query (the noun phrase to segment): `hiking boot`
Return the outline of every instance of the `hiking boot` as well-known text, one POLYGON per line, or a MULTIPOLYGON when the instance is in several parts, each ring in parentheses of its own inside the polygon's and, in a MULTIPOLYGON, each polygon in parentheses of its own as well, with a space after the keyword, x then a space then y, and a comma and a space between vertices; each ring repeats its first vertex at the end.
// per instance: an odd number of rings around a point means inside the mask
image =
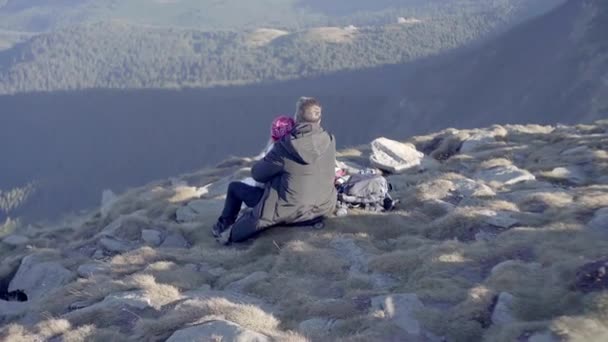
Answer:
POLYGON ((229 229, 230 226, 225 224, 225 223, 220 220, 218 220, 212 228, 212 233, 213 235, 216 239, 221 237, 223 232, 229 229))

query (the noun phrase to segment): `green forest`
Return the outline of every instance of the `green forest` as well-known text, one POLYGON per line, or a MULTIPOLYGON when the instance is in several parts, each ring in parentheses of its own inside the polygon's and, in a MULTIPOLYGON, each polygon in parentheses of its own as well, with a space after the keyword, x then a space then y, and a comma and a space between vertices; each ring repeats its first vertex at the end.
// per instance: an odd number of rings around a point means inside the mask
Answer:
MULTIPOLYGON (((404 63, 459 47, 507 28, 533 9, 528 5, 515 6, 516 1, 498 1, 492 6, 462 6, 456 11, 449 5, 436 9, 433 16, 408 17, 405 22, 374 26, 357 26, 287 31, 263 44, 252 44, 253 31, 228 30, 214 31, 168 27, 148 27, 115 20, 75 26, 39 35, 0 53, 0 94, 39 91, 49 91, 97 88, 129 89, 136 88, 180 88, 236 85, 311 77, 338 71, 370 68, 383 65, 404 63)), ((370 12, 368 16, 374 17, 378 13, 370 12)))

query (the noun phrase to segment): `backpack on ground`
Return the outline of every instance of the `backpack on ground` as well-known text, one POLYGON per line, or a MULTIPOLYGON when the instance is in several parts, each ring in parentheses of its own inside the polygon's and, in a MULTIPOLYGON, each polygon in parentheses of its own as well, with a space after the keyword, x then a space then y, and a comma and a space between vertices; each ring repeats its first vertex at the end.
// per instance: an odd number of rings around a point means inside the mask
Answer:
POLYGON ((338 204, 340 207, 355 208, 359 208, 372 211, 388 211, 393 209, 398 202, 392 199, 389 193, 392 189, 392 187, 388 180, 380 174, 356 174, 351 176, 343 183, 338 186, 338 204))

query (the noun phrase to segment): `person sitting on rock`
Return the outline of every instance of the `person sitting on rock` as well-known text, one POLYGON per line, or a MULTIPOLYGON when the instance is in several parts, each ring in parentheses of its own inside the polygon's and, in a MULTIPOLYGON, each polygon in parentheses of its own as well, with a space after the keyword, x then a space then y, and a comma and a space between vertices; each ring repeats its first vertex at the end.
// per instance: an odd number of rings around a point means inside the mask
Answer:
POLYGON ((282 225, 286 226, 305 224, 331 214, 336 206, 337 194, 334 186, 335 174, 336 143, 334 136, 325 131, 321 126, 322 109, 320 104, 316 99, 303 97, 298 101, 295 118, 296 125, 292 132, 276 142, 266 156, 254 164, 251 171, 253 180, 265 184, 263 190, 240 183, 230 183, 223 212, 212 230, 215 237, 222 243, 242 242, 271 227, 282 225), (242 202, 254 209, 245 213, 237 220, 242 202))

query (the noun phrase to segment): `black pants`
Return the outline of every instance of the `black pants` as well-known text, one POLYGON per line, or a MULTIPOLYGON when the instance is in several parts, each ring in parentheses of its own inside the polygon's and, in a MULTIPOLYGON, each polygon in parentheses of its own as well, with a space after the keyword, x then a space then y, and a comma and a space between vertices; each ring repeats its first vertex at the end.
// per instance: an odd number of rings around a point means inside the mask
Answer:
POLYGON ((228 187, 224 208, 219 221, 226 225, 230 225, 234 224, 241 209, 242 204, 244 203, 251 208, 255 207, 260 201, 264 193, 264 189, 248 185, 241 182, 231 182, 228 187))

